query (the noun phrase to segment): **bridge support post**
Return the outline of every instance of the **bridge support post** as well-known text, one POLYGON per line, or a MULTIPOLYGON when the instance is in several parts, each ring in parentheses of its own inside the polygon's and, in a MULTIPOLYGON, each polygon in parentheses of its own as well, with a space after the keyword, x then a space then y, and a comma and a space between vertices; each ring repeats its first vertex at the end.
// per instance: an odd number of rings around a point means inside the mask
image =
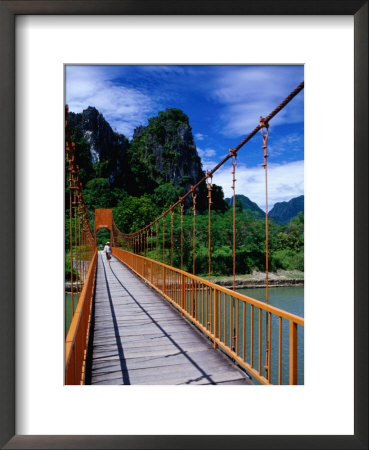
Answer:
POLYGON ((219 312, 218 311, 218 292, 216 289, 214 292, 214 341, 213 346, 215 350, 218 346, 218 345, 215 341, 215 339, 219 338, 219 334, 218 325, 219 321, 218 316, 219 312))
POLYGON ((166 292, 166 269, 163 265, 163 291, 165 295, 166 292))
POLYGON ((185 278, 184 274, 181 274, 181 302, 182 314, 181 312, 182 317, 184 316, 184 312, 183 312, 185 308, 185 278))
POLYGON ((290 320, 289 335, 289 385, 297 385, 297 324, 290 320))

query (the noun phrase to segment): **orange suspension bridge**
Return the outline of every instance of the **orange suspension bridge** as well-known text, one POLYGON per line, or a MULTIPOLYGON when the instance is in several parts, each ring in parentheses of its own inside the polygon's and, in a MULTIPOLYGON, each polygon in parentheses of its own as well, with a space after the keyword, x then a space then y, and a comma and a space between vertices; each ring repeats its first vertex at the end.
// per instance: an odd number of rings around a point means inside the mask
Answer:
POLYGON ((289 96, 266 117, 260 117, 259 124, 210 171, 182 197, 152 222, 131 234, 123 234, 114 223, 112 209, 96 209, 92 232, 79 178, 79 169, 75 159, 75 147, 68 128, 68 106, 65 113, 66 149, 68 167, 70 224, 69 229, 71 274, 71 304, 73 317, 66 337, 65 350, 65 384, 252 384, 252 378, 264 384, 282 384, 282 373, 287 367, 289 384, 297 384, 298 364, 298 327, 304 327, 304 319, 269 304, 268 279, 268 187, 267 170, 269 123, 304 87, 303 81, 289 96), (261 132, 265 178, 265 234, 266 281, 265 303, 235 291, 236 257, 236 177, 237 153, 257 132, 261 132), (211 281, 211 234, 212 176, 229 159, 232 166, 233 214, 232 248, 233 256, 233 289, 224 288, 211 281), (196 277, 196 204, 198 188, 206 182, 208 205, 208 279, 196 277), (184 208, 187 197, 192 204, 192 273, 183 270, 184 240, 184 208), (99 229, 110 230, 113 258, 108 262, 97 249, 96 236, 99 229), (180 249, 178 267, 174 266, 173 256, 175 245, 180 249), (180 223, 180 230, 174 239, 174 216, 180 223))

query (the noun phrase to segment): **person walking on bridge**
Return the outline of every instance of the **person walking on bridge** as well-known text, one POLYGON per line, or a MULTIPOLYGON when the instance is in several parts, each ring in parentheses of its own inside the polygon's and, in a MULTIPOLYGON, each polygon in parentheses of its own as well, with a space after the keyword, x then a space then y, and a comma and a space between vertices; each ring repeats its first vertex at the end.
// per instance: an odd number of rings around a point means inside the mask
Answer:
POLYGON ((111 250, 110 242, 108 241, 105 246, 103 251, 107 254, 106 255, 107 260, 110 260, 111 258, 112 248, 111 250))

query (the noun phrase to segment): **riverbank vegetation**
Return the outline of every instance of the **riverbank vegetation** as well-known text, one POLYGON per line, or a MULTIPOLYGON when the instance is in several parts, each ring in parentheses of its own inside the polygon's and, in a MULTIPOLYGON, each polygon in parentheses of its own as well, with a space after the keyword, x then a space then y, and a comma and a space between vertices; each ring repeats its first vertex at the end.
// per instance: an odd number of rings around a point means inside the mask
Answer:
MULTIPOLYGON (((269 270, 274 271, 282 270, 289 271, 295 270, 303 272, 304 268, 304 218, 302 213, 287 225, 281 225, 269 220, 269 270)), ((247 211, 243 211, 241 205, 237 202, 236 219, 236 274, 250 274, 254 271, 265 271, 265 220, 254 216, 247 211)), ((229 276, 232 272, 233 263, 232 246, 233 239, 232 230, 232 209, 222 212, 211 212, 211 270, 213 275, 229 276)), ((156 235, 156 226, 153 227, 153 235, 149 234, 147 256, 163 262, 163 239, 164 243, 164 258, 166 263, 170 264, 172 258, 174 267, 180 267, 181 261, 180 232, 181 234, 180 213, 176 210, 173 220, 173 257, 171 253, 170 218, 166 217, 164 240, 163 236, 163 222, 159 222, 156 235)), ((195 269, 197 274, 207 274, 209 257, 208 248, 208 214, 204 213, 196 216, 196 256, 195 269)), ((192 210, 189 209, 183 218, 183 269, 192 272, 193 228, 193 221, 192 210)), ((114 219, 119 229, 123 228, 124 222, 120 223, 119 215, 114 215, 114 219)), ((157 216, 153 215, 147 224, 157 216)), ((130 214, 135 215, 134 210, 130 214)), ((138 216, 140 211, 136 210, 138 216)))

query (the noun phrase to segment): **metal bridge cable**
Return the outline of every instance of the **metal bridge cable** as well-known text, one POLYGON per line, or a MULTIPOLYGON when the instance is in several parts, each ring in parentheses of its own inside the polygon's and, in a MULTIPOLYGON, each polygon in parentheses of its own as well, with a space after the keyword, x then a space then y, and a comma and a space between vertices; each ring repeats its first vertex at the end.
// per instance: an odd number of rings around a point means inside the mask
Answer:
MULTIPOLYGON (((265 118, 260 117, 261 133, 263 141, 263 145, 262 147, 264 154, 264 158, 262 166, 264 167, 265 177, 265 260, 266 282, 266 303, 269 303, 269 261, 268 219, 268 187, 267 164, 267 159, 269 155, 267 153, 267 149, 269 133, 269 125, 265 118)), ((270 371, 270 337, 271 339, 269 328, 269 315, 270 314, 266 313, 266 336, 265 359, 265 363, 264 367, 265 371, 265 377, 270 381, 271 372, 270 371)))
MULTIPOLYGON (((208 186, 208 242, 208 274, 209 282, 211 279, 211 210, 212 200, 211 196, 212 186, 212 175, 208 179, 207 188, 208 186)), ((206 300, 207 307, 207 329, 210 330, 211 326, 211 301, 210 297, 211 293, 206 287, 206 293, 207 301, 206 300)))
POLYGON ((115 247, 115 241, 113 229, 111 231, 111 236, 112 246, 115 247))
POLYGON ((193 272, 192 270, 193 275, 195 275, 195 271, 196 251, 196 201, 197 195, 195 191, 195 189, 192 185, 192 192, 193 208, 192 206, 193 212, 193 260, 193 272))
POLYGON ((183 218, 184 204, 182 201, 180 204, 180 224, 181 228, 180 233, 180 246, 181 244, 180 257, 181 261, 180 262, 180 267, 182 271, 183 269, 183 218))
MULTIPOLYGON (((85 279, 85 239, 83 227, 83 223, 81 223, 82 227, 81 228, 81 234, 82 252, 82 258, 83 256, 82 263, 82 283, 84 283, 85 279)), ((81 216, 82 218, 82 215, 81 216)))
MULTIPOLYGON (((77 263, 77 253, 78 249, 77 232, 77 210, 76 206, 77 204, 76 195, 76 191, 77 187, 76 178, 74 180, 73 201, 73 206, 72 206, 74 213, 74 255, 73 257, 75 266, 77 263)), ((78 282, 78 271, 76 268, 75 284, 76 282, 76 291, 78 297, 78 291, 79 287, 78 282)), ((76 166, 76 171, 78 171, 78 166, 76 166)), ((74 270, 74 267, 72 267, 72 270, 74 270)))
POLYGON ((160 223, 156 222, 156 260, 159 261, 159 240, 158 233, 159 235, 158 230, 159 224, 160 223))
POLYGON ((173 226, 174 214, 174 210, 172 210, 171 213, 171 219, 170 223, 171 227, 171 266, 173 266, 173 226))
POLYGON ((72 194, 71 187, 69 184, 69 204, 70 220, 69 233, 70 241, 70 270, 71 292, 71 305, 72 317, 74 313, 74 307, 73 290, 74 292, 73 285, 73 222, 72 201, 72 194))
POLYGON ((165 263, 165 215, 163 218, 163 245, 162 262, 165 263))
MULTIPOLYGON (((235 173, 237 161, 237 155, 234 149, 230 149, 230 153, 232 165, 232 180, 233 200, 233 210, 232 233, 232 241, 233 247, 232 245, 233 267, 233 292, 235 289, 235 284, 236 262, 236 208, 235 185, 236 180, 235 173)), ((232 333, 233 331, 232 340, 232 348, 234 352, 236 348, 236 337, 235 314, 235 300, 232 296, 232 313, 231 322, 233 326, 232 333)))
POLYGON ((77 258, 78 263, 77 264, 79 276, 78 279, 79 279, 79 283, 80 285, 81 266, 81 250, 80 231, 80 205, 79 207, 80 199, 78 195, 77 213, 78 223, 78 238, 77 255, 78 260, 77 258))
POLYGON ((148 247, 149 241, 149 231, 151 230, 147 229, 146 231, 145 238, 145 256, 147 257, 149 249, 148 247))
POLYGON ((208 181, 208 211, 208 274, 209 282, 211 279, 211 211, 212 199, 211 195, 212 191, 212 176, 209 176, 208 181))
POLYGON ((233 237, 232 241, 233 245, 232 253, 233 259, 233 290, 235 290, 235 284, 236 262, 236 205, 235 184, 236 180, 235 176, 235 172, 237 163, 237 157, 236 153, 233 152, 233 148, 230 151, 232 155, 231 157, 232 165, 232 185, 231 187, 233 191, 233 214, 232 233, 233 237))
POLYGON ((262 166, 264 167, 265 177, 265 257, 266 279, 266 302, 268 305, 268 298, 269 300, 268 293, 268 262, 269 258, 268 251, 268 195, 268 188, 267 165, 267 159, 269 155, 267 153, 267 147, 269 132, 269 126, 265 119, 261 117, 260 122, 262 126, 261 131, 263 141, 264 159, 262 166), (264 129, 266 130, 264 133, 264 129))
MULTIPOLYGON (((185 194, 181 197, 172 205, 158 217, 155 219, 153 223, 157 222, 173 208, 180 204, 184 200, 192 193, 192 188, 196 189, 210 176, 214 174, 226 161, 231 158, 231 154, 227 154, 218 164, 201 179, 185 194)), ((300 92, 304 89, 304 80, 264 119, 267 123, 278 113, 300 92)), ((261 126, 260 124, 251 132, 233 149, 236 153, 254 136, 259 132, 261 126)), ((142 229, 146 229, 149 225, 147 225, 142 229)))
POLYGON ((86 260, 88 260, 88 256, 86 254, 87 243, 86 238, 86 233, 84 227, 83 228, 83 239, 84 257, 84 265, 83 263, 84 271, 84 280, 85 282, 87 271, 86 260))

